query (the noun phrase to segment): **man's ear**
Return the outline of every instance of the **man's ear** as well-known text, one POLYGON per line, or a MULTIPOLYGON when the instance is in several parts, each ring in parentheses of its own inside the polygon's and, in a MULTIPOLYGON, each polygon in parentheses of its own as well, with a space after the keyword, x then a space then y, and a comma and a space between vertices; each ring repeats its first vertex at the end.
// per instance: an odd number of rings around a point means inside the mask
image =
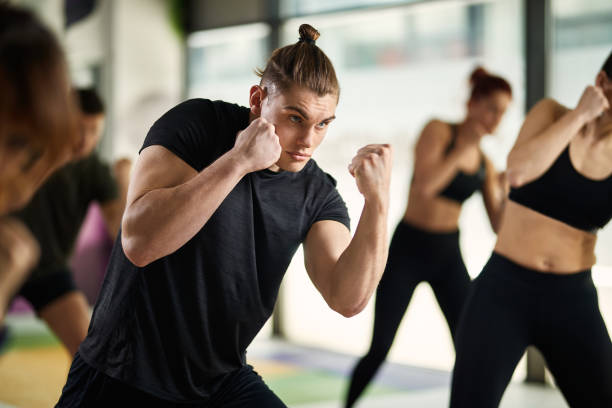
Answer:
POLYGON ((250 94, 249 99, 251 114, 258 118, 261 114, 262 105, 267 93, 265 88, 258 85, 253 85, 250 90, 250 94))

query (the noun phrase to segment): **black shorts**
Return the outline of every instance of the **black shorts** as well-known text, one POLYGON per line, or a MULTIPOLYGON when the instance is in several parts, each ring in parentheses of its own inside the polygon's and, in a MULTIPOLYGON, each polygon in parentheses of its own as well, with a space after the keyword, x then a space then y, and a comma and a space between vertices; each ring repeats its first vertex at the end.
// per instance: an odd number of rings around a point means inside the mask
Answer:
POLYGON ((73 279, 71 271, 68 267, 64 267, 47 274, 28 279, 22 287, 18 294, 24 297, 34 308, 38 312, 46 306, 62 296, 77 289, 73 279))
POLYGON ((247 365, 231 373, 207 402, 197 403, 181 403, 164 400, 113 378, 103 373, 86 363, 77 351, 71 367, 66 384, 55 408, 67 408, 86 407, 90 408, 127 407, 166 408, 174 407, 187 408, 286 408, 285 404, 271 391, 251 366, 247 365))

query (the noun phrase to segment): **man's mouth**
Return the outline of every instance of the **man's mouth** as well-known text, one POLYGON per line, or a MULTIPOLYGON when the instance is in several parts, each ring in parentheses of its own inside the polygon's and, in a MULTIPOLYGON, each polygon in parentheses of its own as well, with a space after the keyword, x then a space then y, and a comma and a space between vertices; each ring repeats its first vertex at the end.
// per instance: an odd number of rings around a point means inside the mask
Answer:
POLYGON ((294 160, 303 161, 308 160, 311 156, 311 155, 304 153, 299 152, 295 152, 287 151, 287 152, 294 160))

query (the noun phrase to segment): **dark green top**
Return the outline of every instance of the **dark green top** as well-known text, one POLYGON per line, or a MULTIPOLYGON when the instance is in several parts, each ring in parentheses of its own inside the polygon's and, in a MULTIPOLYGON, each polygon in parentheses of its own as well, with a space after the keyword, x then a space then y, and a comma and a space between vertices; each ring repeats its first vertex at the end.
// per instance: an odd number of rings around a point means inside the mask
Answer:
POLYGON ((57 171, 43 184, 26 207, 13 215, 20 219, 26 224, 40 244, 41 250, 41 257, 38 265, 32 272, 29 281, 65 267, 74 245, 81 226, 91 202, 96 201, 100 203, 104 203, 116 198, 118 194, 117 185, 109 166, 101 161, 97 154, 93 153, 85 159, 70 163, 57 171))

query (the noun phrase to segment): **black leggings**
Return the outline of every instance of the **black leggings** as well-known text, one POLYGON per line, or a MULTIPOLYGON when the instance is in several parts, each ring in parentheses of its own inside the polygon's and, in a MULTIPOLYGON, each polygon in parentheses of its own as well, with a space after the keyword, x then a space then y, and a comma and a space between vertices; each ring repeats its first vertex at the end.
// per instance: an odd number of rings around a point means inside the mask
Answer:
POLYGON ((377 289, 372 340, 369 351, 358 363, 353 371, 345 407, 352 407, 384 361, 393 342, 397 330, 404 315, 415 288, 421 281, 429 282, 453 335, 455 331, 464 301, 467 295, 470 279, 462 259, 459 247, 459 231, 448 233, 435 233, 427 232, 401 222, 397 227, 391 241, 388 260, 383 276, 377 289))
POLYGON ((498 406, 517 364, 528 345, 533 345, 541 351, 558 386, 571 407, 612 407, 612 344, 598 306, 597 293, 592 281, 590 270, 568 275, 543 273, 520 266, 500 255, 494 253, 475 282, 465 306, 456 337, 456 360, 453 375, 450 407, 489 408, 498 406))
POLYGON ((79 407, 98 408, 114 407, 116 408, 131 407, 164 408, 258 408, 262 407, 277 408, 286 408, 285 404, 269 389, 258 374, 248 365, 236 370, 225 379, 219 388, 206 403, 180 403, 164 400, 115 379, 97 370, 85 362, 77 352, 70 369, 68 379, 56 408, 75 408, 79 407))

